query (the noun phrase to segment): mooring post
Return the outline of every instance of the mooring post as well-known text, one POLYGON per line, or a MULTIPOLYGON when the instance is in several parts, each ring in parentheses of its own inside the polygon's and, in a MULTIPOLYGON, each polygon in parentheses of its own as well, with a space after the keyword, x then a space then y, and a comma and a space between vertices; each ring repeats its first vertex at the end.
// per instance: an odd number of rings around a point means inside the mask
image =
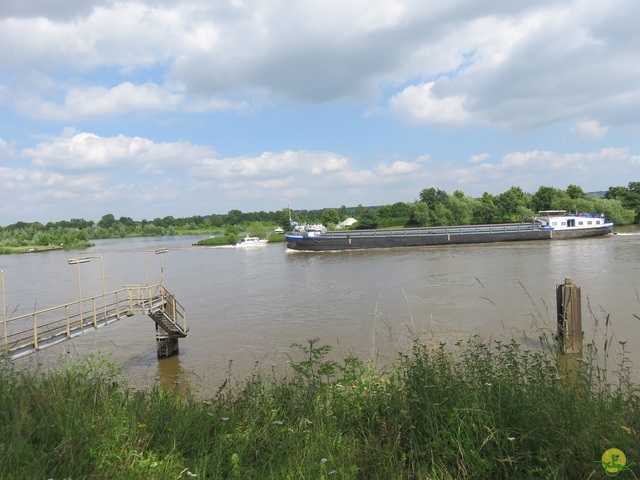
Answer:
POLYGON ((569 386, 573 388, 580 388, 580 364, 582 344, 582 328, 580 287, 573 284, 572 278, 565 278, 565 284, 557 286, 557 318, 558 332, 557 336, 558 352, 558 364, 559 372, 569 386))
POLYGON ((580 287, 573 284, 572 278, 567 277, 564 284, 558 286, 556 291, 557 297, 557 322, 559 346, 562 354, 580 354, 582 347, 582 328, 581 305, 581 294, 580 287))

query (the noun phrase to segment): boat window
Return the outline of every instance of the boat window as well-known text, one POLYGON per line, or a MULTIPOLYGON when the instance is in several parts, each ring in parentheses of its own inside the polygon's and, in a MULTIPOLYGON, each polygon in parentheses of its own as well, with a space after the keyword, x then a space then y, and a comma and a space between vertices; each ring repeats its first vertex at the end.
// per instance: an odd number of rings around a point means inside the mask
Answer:
POLYGON ((581 220, 577 223, 580 225, 584 225, 584 221, 581 220))
POLYGON ((557 226, 557 222, 553 221, 555 222, 552 222, 552 226, 557 226))
POLYGON ((593 222, 590 220, 586 223, 589 225, 592 225, 593 222))
POLYGON ((600 220, 596 220, 596 225, 600 224, 600 220))
POLYGON ((561 222, 561 226, 566 226, 566 222, 562 221, 564 222, 561 222))

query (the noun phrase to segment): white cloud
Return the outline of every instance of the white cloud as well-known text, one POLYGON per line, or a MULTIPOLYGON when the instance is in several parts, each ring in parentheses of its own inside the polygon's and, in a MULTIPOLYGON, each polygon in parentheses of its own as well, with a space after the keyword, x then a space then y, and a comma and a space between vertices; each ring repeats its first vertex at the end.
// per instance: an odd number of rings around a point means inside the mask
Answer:
POLYGON ((46 172, 41 170, 18 168, 10 168, 0 167, 0 187, 4 190, 20 190, 20 189, 36 187, 38 188, 49 187, 56 184, 60 184, 64 179, 62 175, 55 173, 46 172))
POLYGON ((6 17, 0 20, 0 42, 14 47, 6 50, 0 59, 0 65, 6 69, 27 66, 34 64, 49 71, 57 71, 61 68, 76 71, 83 71, 106 66, 129 70, 136 68, 149 68, 167 61, 175 54, 188 26, 182 23, 192 15, 198 15, 193 11, 189 12, 189 6, 170 8, 163 6, 153 7, 141 2, 115 2, 106 7, 98 6, 85 14, 61 21, 57 18, 40 16, 20 17, 6 17))
POLYGON ((478 154, 472 155, 471 159, 469 160, 473 163, 481 163, 487 160, 491 157, 491 155, 487 153, 482 153, 484 154, 478 154))
POLYGON ((470 116, 464 105, 466 99, 462 96, 439 97, 434 91, 435 81, 420 85, 407 87, 402 92, 395 95, 390 99, 390 109, 394 114, 411 122, 431 126, 463 126, 470 122, 470 116))
POLYGON ((592 152, 563 153, 547 151, 510 152, 497 163, 477 163, 470 167, 457 167, 451 164, 446 168, 435 169, 429 172, 433 177, 449 184, 453 183, 464 187, 465 192, 472 195, 480 195, 483 190, 500 193, 515 185, 533 193, 541 186, 551 186, 564 189, 569 184, 581 185, 586 191, 604 189, 614 185, 626 185, 615 180, 621 173, 624 178, 633 178, 638 161, 637 156, 631 155, 627 148, 607 148, 592 152))
POLYGON ((158 174, 167 171, 182 171, 190 165, 195 163, 205 156, 215 153, 211 148, 191 145, 187 142, 156 143, 149 139, 121 135, 105 138, 92 133, 73 133, 67 130, 66 135, 39 143, 33 148, 24 149, 22 156, 30 158, 36 167, 44 169, 71 171, 85 171, 110 170, 115 174, 120 170, 137 166, 140 171, 146 174, 158 174))
POLYGON ((188 216, 196 204, 210 211, 282 204, 297 193, 309 207, 410 200, 422 189, 433 184, 451 190, 499 192, 517 184, 528 190, 543 184, 563 186, 569 179, 587 189, 626 184, 637 176, 640 81, 638 18, 640 3, 635 0, 600 1, 590 0, 524 0, 517 2, 461 0, 426 2, 417 0, 289 1, 232 0, 221 2, 161 0, 112 1, 108 0, 0 1, 0 43, 8 46, 0 57, 0 150, 5 190, 0 192, 0 201, 21 203, 32 212, 61 205, 59 212, 102 205, 139 205, 149 202, 149 209, 181 208, 188 216), (584 151, 584 139, 598 142, 592 151, 584 151), (78 129, 52 136, 71 123, 78 129))
POLYGON ((7 144, 8 143, 1 138, 0 139, 0 161, 1 159, 9 157, 13 155, 13 149, 7 144))
POLYGON ((126 82, 108 89, 101 87, 73 88, 68 91, 63 106, 37 98, 23 99, 17 104, 17 108, 26 116, 34 118, 68 120, 101 116, 123 115, 131 112, 168 111, 175 110, 182 100, 182 94, 170 92, 155 84, 136 85, 126 82))
MULTIPOLYGON (((346 99, 373 103, 389 88, 391 112, 408 121, 428 126, 494 125, 509 128, 522 128, 597 116, 608 125, 633 121, 631 113, 640 105, 640 69, 634 59, 640 41, 622 32, 634 32, 633 16, 640 8, 630 0, 621 0, 615 4, 590 0, 574 0, 564 4, 551 1, 505 3, 458 0, 442 5, 414 0, 376 2, 375 7, 363 0, 348 2, 250 2, 97 2, 80 5, 70 0, 59 3, 61 13, 76 10, 76 15, 53 15, 49 5, 23 7, 13 0, 0 14, 0 43, 13 46, 0 57, 0 67, 21 77, 35 71, 51 76, 57 84, 54 91, 32 92, 17 103, 22 114, 46 118, 71 119, 87 116, 158 111, 244 111, 262 96, 316 103, 346 99), (86 76, 80 85, 74 75, 86 76), (179 90, 162 85, 179 84, 179 90)), ((374 111, 376 107, 368 103, 363 108, 374 111)))
POLYGON ((421 162, 409 162, 397 160, 390 164, 390 165, 385 162, 378 164, 375 169, 378 174, 385 175, 403 175, 413 173, 421 169, 422 167, 421 162))
POLYGON ((602 138, 607 133, 608 129, 606 126, 601 126, 598 121, 594 120, 589 120, 576 123, 571 129, 572 132, 583 138, 591 140, 598 140, 602 138))

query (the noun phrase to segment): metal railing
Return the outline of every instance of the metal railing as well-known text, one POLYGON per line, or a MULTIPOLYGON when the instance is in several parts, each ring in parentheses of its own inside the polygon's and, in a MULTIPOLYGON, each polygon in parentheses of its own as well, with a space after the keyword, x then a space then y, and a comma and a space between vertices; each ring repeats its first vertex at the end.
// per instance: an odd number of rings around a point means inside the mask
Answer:
POLYGON ((159 310, 164 311, 185 333, 187 329, 185 308, 160 284, 146 286, 136 285, 126 285, 121 289, 53 307, 9 318, 4 318, 2 343, 0 345, 0 355, 15 359, 72 338, 83 333, 89 329, 95 329, 123 318, 137 314, 147 314, 159 310))
POLYGON ((322 237, 339 238, 394 237, 398 236, 403 237, 407 236, 414 237, 437 235, 445 235, 505 233, 527 232, 541 229, 531 223, 512 224, 495 224, 475 225, 432 227, 416 227, 396 229, 351 230, 331 231, 322 234, 322 237))

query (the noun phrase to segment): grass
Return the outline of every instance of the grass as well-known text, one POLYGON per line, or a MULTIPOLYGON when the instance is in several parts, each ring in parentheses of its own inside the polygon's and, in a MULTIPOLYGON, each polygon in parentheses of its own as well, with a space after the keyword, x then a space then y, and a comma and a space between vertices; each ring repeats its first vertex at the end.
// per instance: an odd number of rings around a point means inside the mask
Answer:
MULTIPOLYGON (((64 357, 59 368, 45 372, 16 371, 11 365, 3 364, 0 379, 0 477, 4 479, 41 478, 78 478, 175 479, 179 478, 306 479, 603 478, 605 472, 598 462, 605 450, 614 447, 626 452, 628 463, 638 460, 640 413, 638 390, 630 381, 624 357, 615 375, 598 366, 593 345, 588 346, 576 372, 569 376, 563 371, 552 347, 528 351, 516 342, 485 342, 476 336, 452 345, 425 346, 416 339, 411 349, 383 372, 357 359, 327 360, 331 348, 314 340, 292 346, 288 371, 280 374, 255 371, 241 382, 224 381, 214 398, 203 400, 188 389, 136 391, 120 378, 121 369, 106 356, 64 357)), ((619 478, 635 478, 632 467, 619 478)))

